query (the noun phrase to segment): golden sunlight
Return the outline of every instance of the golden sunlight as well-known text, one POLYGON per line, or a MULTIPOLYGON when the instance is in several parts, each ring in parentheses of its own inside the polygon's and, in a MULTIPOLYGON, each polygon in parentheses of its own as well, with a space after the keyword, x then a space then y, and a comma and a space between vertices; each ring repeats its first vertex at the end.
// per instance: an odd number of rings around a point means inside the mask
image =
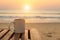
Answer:
POLYGON ((29 11, 30 10, 30 6, 29 5, 25 5, 24 8, 24 10, 29 11))

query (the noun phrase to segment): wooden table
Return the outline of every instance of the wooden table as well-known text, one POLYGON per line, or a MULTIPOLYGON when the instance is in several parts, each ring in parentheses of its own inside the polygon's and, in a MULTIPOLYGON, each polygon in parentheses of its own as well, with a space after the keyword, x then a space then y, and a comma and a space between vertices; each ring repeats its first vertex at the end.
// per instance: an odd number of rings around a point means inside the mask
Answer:
POLYGON ((14 33, 13 31, 6 29, 4 29, 4 30, 0 32, 0 40, 16 40, 14 39, 19 40, 41 40, 41 37, 37 29, 33 28, 29 29, 30 30, 26 29, 25 28, 25 33, 14 33))

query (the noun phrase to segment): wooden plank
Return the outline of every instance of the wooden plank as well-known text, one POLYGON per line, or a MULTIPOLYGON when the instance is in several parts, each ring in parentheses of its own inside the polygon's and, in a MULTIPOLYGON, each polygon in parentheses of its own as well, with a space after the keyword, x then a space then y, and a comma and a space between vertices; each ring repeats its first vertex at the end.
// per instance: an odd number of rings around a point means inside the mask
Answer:
POLYGON ((21 40, 22 33, 21 32, 19 39, 20 40, 21 40))
POLYGON ((20 34, 21 33, 15 33, 14 40, 19 40, 20 34))
POLYGON ((21 40, 21 38, 18 39, 21 40))
POLYGON ((9 40, 14 40, 15 33, 12 38, 9 40))
MULTIPOLYGON (((12 38, 9 40, 16 40, 15 37, 15 33, 12 38)), ((17 38, 20 40, 21 40, 21 38, 17 38)), ((19 35, 20 35, 20 34, 19 33, 19 35)))
POLYGON ((1 28, 0 31, 2 30, 1 28))
POLYGON ((25 33, 22 33, 21 40, 25 40, 25 33))
POLYGON ((13 33, 14 32, 10 31, 0 40, 9 40, 9 39, 13 33))
POLYGON ((33 29, 35 28, 31 29, 30 28, 31 40, 41 40, 41 38, 38 31, 36 30, 38 29, 33 29))
POLYGON ((22 33, 21 32, 19 39, 20 40, 21 40, 22 33))
POLYGON ((24 40, 24 37, 25 37, 28 39, 28 30, 25 30, 25 36, 24 36, 24 32, 23 34, 22 32, 22 38, 19 38, 19 37, 21 34, 19 33, 15 33, 11 39, 9 40, 19 40, 17 39, 22 40, 24 40))
POLYGON ((25 30, 25 40, 28 40, 28 30, 25 30))
POLYGON ((2 29, 0 29, 0 32, 4 30, 2 29))
POLYGON ((0 39, 8 30, 9 29, 5 30, 1 32, 0 33, 0 39))
MULTIPOLYGON (((25 30, 25 33, 22 33, 22 35, 21 39, 18 37, 20 37, 20 33, 15 33, 11 39, 10 40, 30 40, 30 39, 28 39, 28 30, 25 30), (24 39, 24 37, 25 37, 25 38, 24 39)), ((33 28, 34 29, 30 29, 30 30, 31 40, 37 40, 41 40, 41 38, 39 34, 38 30, 33 28)), ((10 38, 13 33, 13 31, 9 31, 1 40, 9 40, 9 38, 10 38)), ((0 33, 0 37, 1 37, 9 30, 5 30, 1 32, 0 33)))

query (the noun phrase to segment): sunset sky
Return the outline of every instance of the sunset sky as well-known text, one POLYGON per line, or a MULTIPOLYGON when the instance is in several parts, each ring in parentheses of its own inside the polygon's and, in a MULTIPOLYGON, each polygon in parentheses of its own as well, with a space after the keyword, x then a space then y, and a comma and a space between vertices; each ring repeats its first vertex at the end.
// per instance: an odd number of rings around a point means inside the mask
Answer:
POLYGON ((24 10, 25 5, 29 5, 30 6, 30 10, 40 10, 51 11, 55 11, 59 12, 60 10, 60 0, 0 0, 0 10, 13 10, 11 9, 17 10, 15 9, 20 10, 24 10))
MULTIPOLYGON (((45 13, 45 12, 49 12, 49 13, 55 13, 57 12, 60 13, 60 0, 0 0, 0 16, 36 16, 36 15, 41 16, 41 14, 31 14, 31 13, 39 13, 42 12, 45 13), (9 14, 9 13, 13 13, 14 12, 14 13, 24 13, 27 12, 26 14, 9 14), (5 11, 7 14, 4 13, 5 11), (3 12, 2 14, 1 12, 3 12), (29 13, 28 12, 29 12, 29 13)), ((30 22, 30 20, 32 20, 32 22, 34 22, 34 20, 36 21, 41 22, 41 20, 43 20, 43 21, 45 20, 45 21, 50 22, 55 20, 55 22, 58 21, 59 19, 52 19, 52 20, 51 19, 42 19, 40 20, 40 19, 28 19, 29 20, 28 22, 30 22)), ((44 14, 45 16, 47 16, 47 14, 44 14)), ((50 14, 50 16, 52 16, 52 14, 50 14)), ((57 14, 57 17, 58 15, 60 16, 59 14, 57 14)), ((55 17, 56 15, 54 15, 55 17)), ((49 14, 48 14, 49 15, 49 14)), ((5 19, 5 18, 4 18, 5 19)), ((2 20, 2 19, 1 19, 2 20)))

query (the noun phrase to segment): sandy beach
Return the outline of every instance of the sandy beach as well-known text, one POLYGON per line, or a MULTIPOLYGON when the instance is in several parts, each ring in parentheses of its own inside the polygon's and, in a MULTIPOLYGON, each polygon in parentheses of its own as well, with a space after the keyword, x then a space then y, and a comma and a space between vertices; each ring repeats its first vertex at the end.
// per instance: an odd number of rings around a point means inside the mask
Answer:
MULTIPOLYGON (((30 28, 34 28, 38 30, 42 40, 60 40, 60 23, 28 23, 27 22, 26 27, 30 28)), ((0 23, 0 27, 1 29, 8 28, 9 28, 9 23, 0 23)), ((10 27, 10 30, 13 30, 14 29, 12 24, 10 27)))

